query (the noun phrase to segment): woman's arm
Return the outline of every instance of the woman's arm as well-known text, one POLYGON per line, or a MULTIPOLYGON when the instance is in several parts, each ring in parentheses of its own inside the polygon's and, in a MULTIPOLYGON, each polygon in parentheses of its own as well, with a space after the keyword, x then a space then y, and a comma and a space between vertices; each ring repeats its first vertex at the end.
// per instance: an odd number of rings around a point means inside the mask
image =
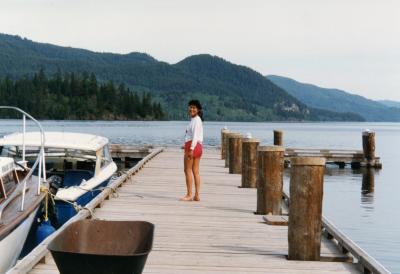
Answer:
POLYGON ((196 119, 192 127, 193 136, 191 145, 190 149, 193 151, 200 139, 201 127, 202 127, 201 123, 202 122, 198 120, 200 119, 196 119))

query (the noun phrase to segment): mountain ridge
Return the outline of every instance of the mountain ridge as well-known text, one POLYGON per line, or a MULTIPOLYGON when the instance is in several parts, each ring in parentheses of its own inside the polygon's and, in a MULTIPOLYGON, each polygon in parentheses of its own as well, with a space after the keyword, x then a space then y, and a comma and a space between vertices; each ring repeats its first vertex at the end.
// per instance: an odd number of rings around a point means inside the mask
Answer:
POLYGON ((352 113, 338 113, 331 110, 323 110, 313 107, 309 107, 280 87, 259 73, 247 67, 231 63, 219 57, 206 54, 202 54, 190 56, 174 64, 159 61, 147 54, 134 52, 126 54, 100 53, 87 50, 36 42, 16 36, 0 34, 0 77, 18 78, 33 74, 43 68, 48 76, 58 72, 67 73, 94 73, 100 82, 112 81, 118 83, 124 83, 136 92, 151 92, 156 100, 162 104, 163 108, 168 114, 168 119, 186 119, 186 105, 189 99, 196 98, 201 99, 206 111, 206 120, 256 121, 318 121, 323 120, 346 121, 351 120, 360 121, 364 119, 360 116, 352 113))
POLYGON ((338 112, 351 112, 359 114, 368 121, 400 121, 400 109, 389 107, 380 102, 369 99, 359 95, 350 93, 343 90, 332 88, 323 88, 313 84, 303 83, 287 77, 273 75, 269 75, 265 77, 270 80, 287 91, 290 94, 298 99, 305 104, 310 107, 320 108, 338 112))
POLYGON ((399 101, 389 100, 378 100, 378 102, 388 107, 400 108, 400 103, 399 101))

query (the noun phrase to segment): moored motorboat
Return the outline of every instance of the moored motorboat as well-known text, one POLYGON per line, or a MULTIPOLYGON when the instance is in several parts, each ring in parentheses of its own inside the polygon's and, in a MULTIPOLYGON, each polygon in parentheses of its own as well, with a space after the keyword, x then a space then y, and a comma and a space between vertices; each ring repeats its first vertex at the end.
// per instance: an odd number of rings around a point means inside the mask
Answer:
MULTIPOLYGON (((95 135, 79 133, 63 132, 45 132, 45 142, 44 147, 46 158, 45 174, 51 190, 53 192, 56 206, 56 218, 52 219, 53 225, 57 227, 63 224, 76 214, 78 207, 83 207, 95 197, 108 183, 111 178, 117 170, 117 166, 113 161, 109 151, 109 142, 107 138, 95 135)), ((3 148, 2 155, 15 158, 20 158, 22 145, 25 144, 26 148, 26 158, 29 167, 33 162, 33 158, 37 155, 40 145, 40 136, 39 132, 31 132, 24 134, 13 134, 5 136, 0 140, 0 144, 3 148)))

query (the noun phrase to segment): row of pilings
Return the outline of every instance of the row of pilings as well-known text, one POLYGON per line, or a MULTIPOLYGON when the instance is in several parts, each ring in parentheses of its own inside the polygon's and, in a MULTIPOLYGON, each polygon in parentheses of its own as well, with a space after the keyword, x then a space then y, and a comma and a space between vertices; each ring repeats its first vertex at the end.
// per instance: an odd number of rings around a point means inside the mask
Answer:
MULTIPOLYGON (((229 174, 242 174, 241 183, 241 188, 257 188, 256 214, 265 215, 282 215, 283 179, 285 164, 285 150, 283 146, 283 131, 274 130, 274 146, 266 146, 260 145, 260 140, 249 136, 243 136, 239 133, 230 131, 226 129, 221 129, 221 158, 225 160, 225 167, 229 168, 229 174)), ((288 260, 304 260, 319 261, 321 251, 323 185, 326 160, 322 157, 292 157, 290 161, 290 193, 288 233, 288 260)), ((375 156, 375 133, 369 132, 363 132, 363 147, 365 158, 371 161, 375 156)))

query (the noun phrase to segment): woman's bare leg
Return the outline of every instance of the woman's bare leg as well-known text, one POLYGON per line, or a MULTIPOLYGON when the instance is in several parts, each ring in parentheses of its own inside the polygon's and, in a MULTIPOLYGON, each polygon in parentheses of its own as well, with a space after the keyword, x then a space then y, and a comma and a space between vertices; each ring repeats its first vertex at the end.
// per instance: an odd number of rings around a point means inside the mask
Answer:
POLYGON ((186 196, 180 199, 183 201, 191 201, 192 199, 192 187, 193 183, 192 174, 193 158, 189 158, 187 154, 186 152, 184 155, 184 170, 186 182, 187 191, 186 196))
POLYGON ((195 194, 193 198, 194 201, 200 201, 200 189, 201 183, 199 171, 200 159, 200 157, 193 159, 193 163, 192 170, 195 182, 195 194))

